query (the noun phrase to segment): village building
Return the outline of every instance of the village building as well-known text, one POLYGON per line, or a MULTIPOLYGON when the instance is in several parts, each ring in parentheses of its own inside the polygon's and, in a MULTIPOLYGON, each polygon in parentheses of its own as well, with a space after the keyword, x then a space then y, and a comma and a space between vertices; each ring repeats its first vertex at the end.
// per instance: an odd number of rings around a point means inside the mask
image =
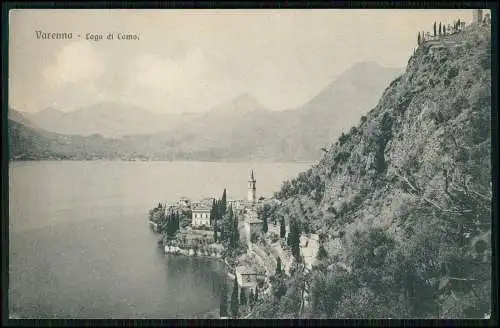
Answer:
POLYGON ((192 227, 199 227, 204 226, 209 227, 210 225, 210 219, 211 207, 201 205, 192 209, 192 227))
POLYGON ((178 200, 177 205, 182 208, 186 208, 190 207, 191 203, 190 205, 190 200, 186 197, 182 197, 178 200))
POLYGON ((215 199, 215 197, 206 197, 202 199, 201 200, 199 203, 200 205, 210 207, 212 206, 213 202, 215 199))
MULTIPOLYGON (((245 295, 251 290, 255 290, 259 284, 265 281, 266 277, 265 272, 257 269, 253 267, 242 266, 238 266, 235 270, 235 274, 238 284, 241 288, 245 295)), ((239 293, 237 297, 240 297, 239 293)))
POLYGON ((234 212, 238 214, 240 214, 243 212, 244 208, 244 202, 241 200, 228 200, 227 202, 228 206, 231 206, 234 212))
POLYGON ((265 280, 265 271, 252 267, 242 266, 237 266, 235 270, 236 277, 239 285, 244 288, 255 288, 260 280, 265 280))

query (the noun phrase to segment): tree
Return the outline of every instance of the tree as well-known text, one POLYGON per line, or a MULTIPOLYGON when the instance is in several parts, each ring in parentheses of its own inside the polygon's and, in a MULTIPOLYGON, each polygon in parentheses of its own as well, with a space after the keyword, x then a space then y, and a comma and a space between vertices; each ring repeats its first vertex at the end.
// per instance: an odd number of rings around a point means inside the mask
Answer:
POLYGON ((236 249, 239 242, 240 234, 239 236, 238 221, 238 217, 233 213, 232 206, 230 206, 228 212, 228 221, 230 224, 230 229, 231 229, 229 237, 230 239, 230 245, 232 249, 236 249))
POLYGON ((210 224, 215 225, 216 221, 217 221, 216 212, 216 206, 215 199, 213 199, 212 205, 210 213, 210 224))
POLYGON ((317 259, 321 261, 322 260, 327 258, 328 256, 328 254, 325 249, 323 245, 324 244, 320 244, 317 255, 317 259))
POLYGON ((419 31, 418 35, 418 39, 417 44, 420 45, 421 43, 421 36, 419 31))
POLYGON ((281 266, 282 264, 281 259, 279 256, 277 259, 276 274, 277 276, 280 275, 282 270, 281 266))
POLYGON ((254 300, 254 296, 253 289, 250 289, 249 296, 249 302, 250 308, 253 308, 254 300))
POLYGON ((443 34, 446 35, 446 26, 443 25, 443 34))
POLYGON ((221 201, 223 212, 221 213, 225 213, 227 206, 227 201, 226 190, 224 187, 224 189, 221 201))
POLYGON ((242 287, 240 290, 240 305, 245 305, 247 304, 247 300, 246 295, 242 287))
POLYGON ((259 296, 258 287, 256 287, 254 297, 254 303, 257 303, 258 299, 259 301, 259 296))
POLYGON ((217 235, 217 226, 216 221, 213 225, 214 243, 215 242, 216 244, 218 240, 217 235))
POLYGON ((231 299, 231 314, 233 318, 237 318, 238 316, 239 303, 238 294, 238 284, 237 279, 235 276, 232 294, 231 299))
POLYGON ((437 33, 436 28, 436 22, 434 22, 433 28, 434 32, 434 36, 438 35, 437 34, 436 31, 437 33))
POLYGON ((280 221, 280 236, 281 238, 285 238, 286 234, 286 230, 284 218, 283 217, 280 221))
POLYGON ((442 26, 440 21, 439 26, 439 35, 442 35, 442 26))
POLYGON ((220 317, 227 317, 228 313, 227 310, 227 293, 226 284, 224 283, 223 282, 221 295, 220 302, 220 317))
POLYGON ((267 233, 268 231, 268 223, 267 216, 263 216, 263 222, 262 229, 263 233, 267 233))
POLYGON ((290 223, 290 231, 288 235, 288 241, 287 239, 288 244, 291 248, 292 253, 296 260, 300 262, 300 233, 297 220, 293 219, 290 223))

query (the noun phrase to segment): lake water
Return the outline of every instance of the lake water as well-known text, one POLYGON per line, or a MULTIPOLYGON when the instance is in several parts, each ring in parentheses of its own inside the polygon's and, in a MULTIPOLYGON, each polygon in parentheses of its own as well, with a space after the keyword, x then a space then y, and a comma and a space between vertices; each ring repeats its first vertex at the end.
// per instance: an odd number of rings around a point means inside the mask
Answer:
POLYGON ((123 162, 97 161, 87 162, 11 162, 9 169, 9 263, 9 311, 12 316, 24 318, 166 318, 198 316, 218 308, 221 283, 225 282, 222 263, 208 259, 168 256, 156 245, 157 238, 147 225, 147 212, 159 202, 175 201, 182 196, 193 198, 212 196, 220 197, 223 189, 227 188, 228 198, 245 199, 247 192, 247 181, 252 167, 257 181, 257 196, 269 196, 280 187, 283 180, 290 178, 307 169, 310 164, 282 163, 146 162, 123 162))

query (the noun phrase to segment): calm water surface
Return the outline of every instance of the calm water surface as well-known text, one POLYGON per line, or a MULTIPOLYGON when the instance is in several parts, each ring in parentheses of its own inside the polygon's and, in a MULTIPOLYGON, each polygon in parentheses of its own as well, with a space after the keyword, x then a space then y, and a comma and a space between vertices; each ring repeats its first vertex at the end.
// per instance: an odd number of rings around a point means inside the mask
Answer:
POLYGON ((228 190, 228 198, 245 199, 249 172, 252 167, 256 174, 258 196, 269 196, 280 187, 283 180, 293 177, 308 168, 310 164, 270 163, 153 162, 71 162, 12 162, 9 169, 10 254, 9 295, 9 311, 12 316, 26 318, 156 318, 193 317, 216 309, 219 305, 220 284, 225 282, 220 262, 207 259, 165 256, 156 245, 156 237, 147 227, 147 211, 161 201, 174 201, 182 196, 197 198, 208 196, 219 196, 225 186, 228 190))

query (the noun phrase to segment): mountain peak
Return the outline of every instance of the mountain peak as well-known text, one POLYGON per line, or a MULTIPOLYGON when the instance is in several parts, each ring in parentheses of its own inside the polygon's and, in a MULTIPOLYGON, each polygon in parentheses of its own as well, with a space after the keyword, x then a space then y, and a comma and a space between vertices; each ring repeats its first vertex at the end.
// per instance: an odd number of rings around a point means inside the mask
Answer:
POLYGON ((241 114, 257 110, 266 110, 261 103, 247 92, 245 92, 229 100, 222 104, 217 106, 210 111, 212 112, 230 114, 241 114))

